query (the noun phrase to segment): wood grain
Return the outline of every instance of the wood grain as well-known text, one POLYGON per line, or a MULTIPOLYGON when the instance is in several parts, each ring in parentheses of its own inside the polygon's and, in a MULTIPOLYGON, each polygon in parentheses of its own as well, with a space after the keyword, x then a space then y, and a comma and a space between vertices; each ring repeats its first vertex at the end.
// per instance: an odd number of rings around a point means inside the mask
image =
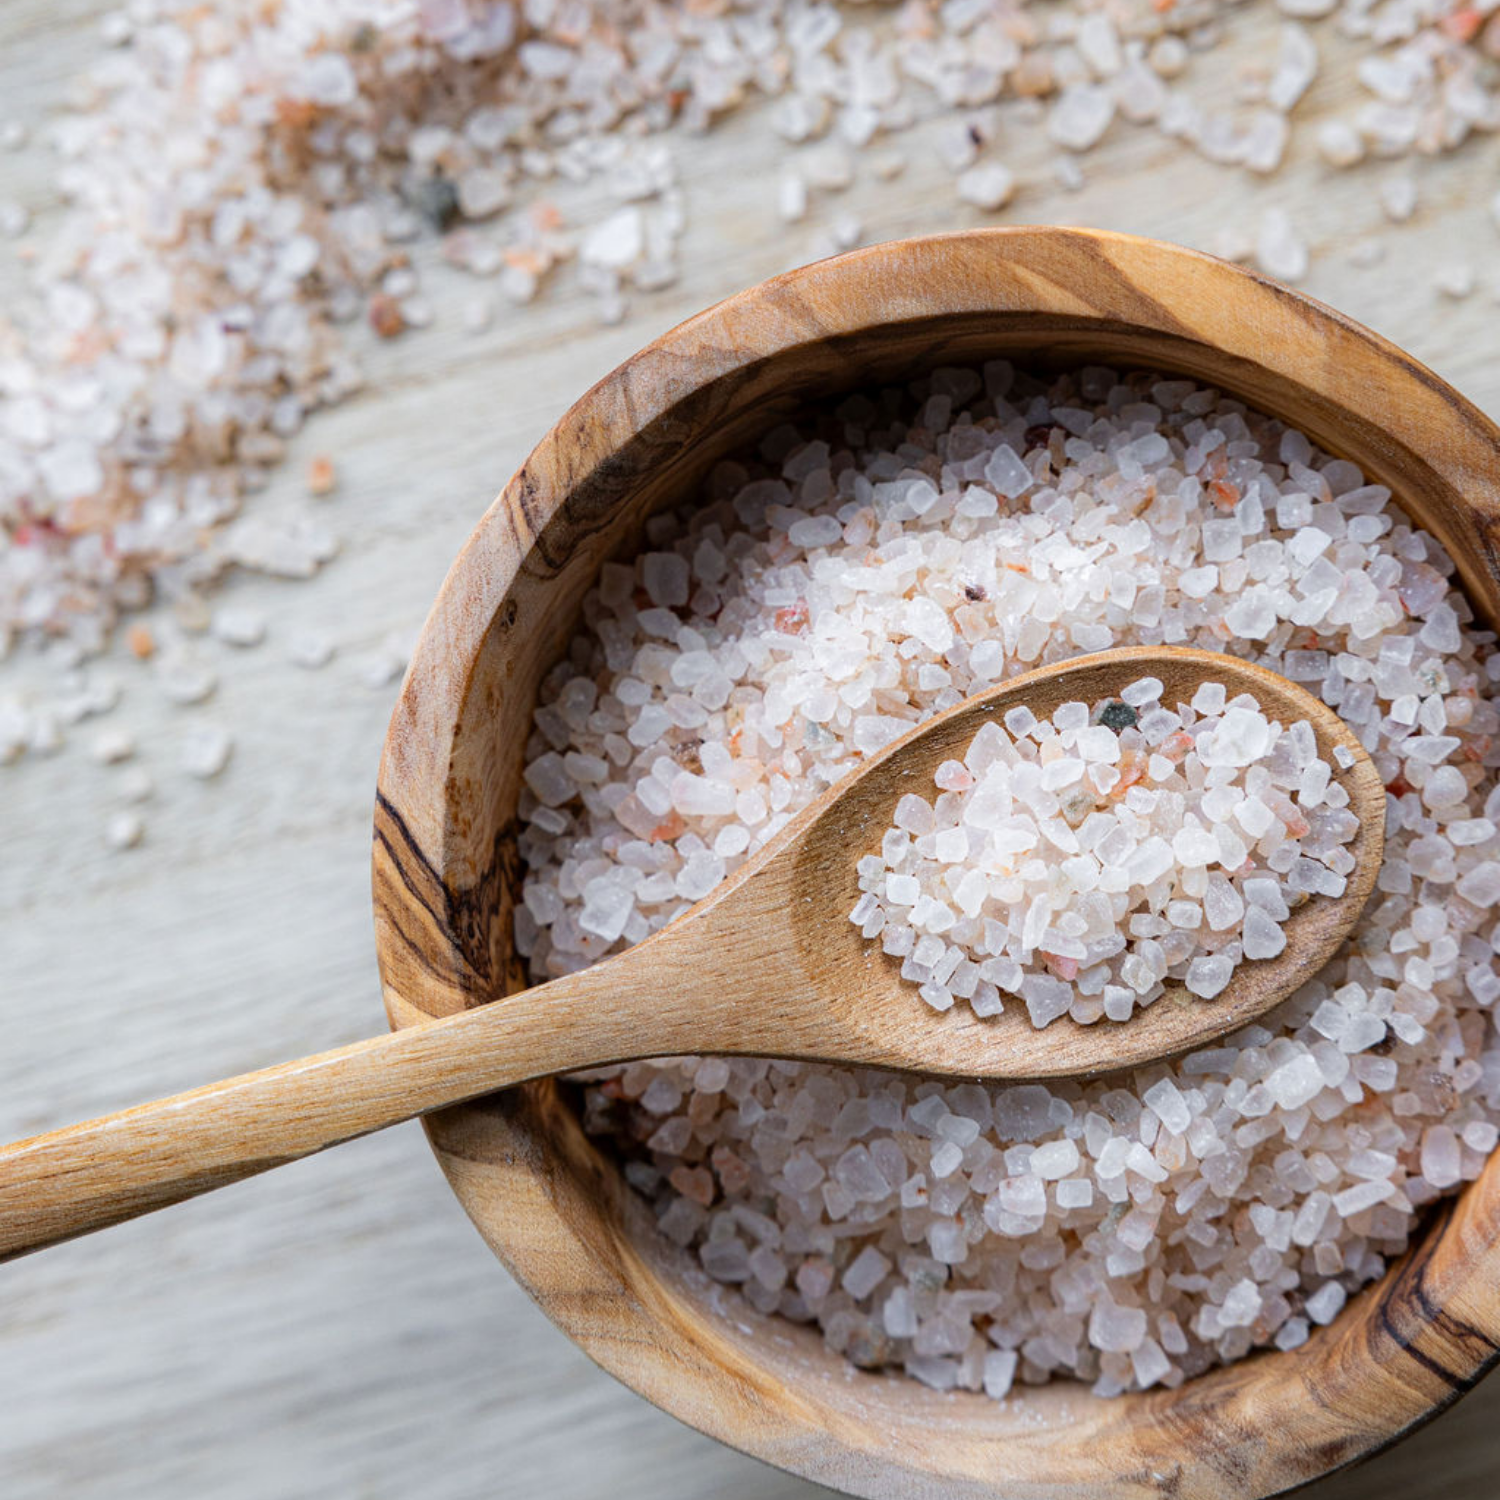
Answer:
MULTIPOLYGON (((518 877, 507 852, 526 724, 539 678, 574 629, 581 597, 604 558, 634 544, 649 513, 687 498, 707 465, 800 405, 893 376, 1003 353, 1055 364, 1100 360, 1185 374, 1217 383, 1358 463, 1450 548, 1478 608, 1496 616, 1500 433, 1427 369, 1357 325, 1286 289, 1200 255, 1122 236, 1042 229, 943 236, 876 247, 775 279, 679 326, 594 387, 551 431, 487 514, 452 570, 415 656, 389 735, 380 784, 459 922, 417 958, 402 933, 423 919, 376 845, 377 932, 389 1008, 395 1025, 491 999, 521 980, 507 937, 518 877)), ((933 1395, 900 1378, 852 1374, 808 1332, 717 1309, 724 1298, 655 1235, 549 1084, 430 1118, 438 1157, 482 1234, 553 1317, 604 1366, 674 1414, 749 1453, 856 1495, 984 1495, 1000 1482, 1049 1494, 1263 1496, 1303 1483, 1376 1449, 1452 1400, 1493 1361, 1500 1325, 1494 1221, 1500 1210, 1500 1169, 1494 1164, 1403 1263, 1294 1354, 1263 1356, 1198 1378, 1182 1389, 1100 1401, 1064 1384, 1022 1393, 998 1407, 981 1397, 933 1395)))

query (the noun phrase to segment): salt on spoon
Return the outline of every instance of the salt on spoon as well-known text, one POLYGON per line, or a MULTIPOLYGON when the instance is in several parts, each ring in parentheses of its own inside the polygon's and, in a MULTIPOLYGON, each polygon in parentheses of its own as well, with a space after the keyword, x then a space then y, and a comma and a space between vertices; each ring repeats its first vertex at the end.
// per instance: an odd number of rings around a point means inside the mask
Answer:
POLYGON ((929 720, 866 761, 804 811, 730 879, 652 938, 605 962, 490 1004, 14 1144, 0 1151, 0 1259, 25 1253, 138 1215, 406 1119, 534 1078, 647 1057, 712 1053, 857 1064, 971 1079, 1049 1078, 1106 1073, 1186 1051, 1243 1026, 1282 1001, 1332 955, 1357 920, 1376 878, 1384 843, 1385 789, 1365 750, 1329 708, 1277 674, 1213 651, 1135 647, 1103 652, 1028 672, 929 720), (1344 895, 1308 902, 1291 915, 1281 956, 1238 969, 1216 1004, 1175 1003, 1169 994, 1122 1028, 1061 1025, 1035 1031, 1016 1007, 988 1021, 956 1009, 938 1015, 916 1007, 895 963, 868 946, 847 918, 859 895, 857 862, 890 823, 898 798, 968 746, 981 725, 1021 705, 1046 714, 1065 702, 1109 697, 1149 672, 1184 702, 1207 680, 1252 693, 1273 718, 1312 723, 1320 756, 1349 764, 1337 775, 1361 824, 1344 895))
POLYGON ((1070 1015, 1077 1023, 1124 1022, 1174 988, 1211 1001, 1229 985, 1238 964, 1279 957, 1287 943, 1281 923, 1309 898, 1343 895, 1360 824, 1305 718, 1288 724, 1266 716, 1253 692, 1229 698, 1223 682, 1206 681, 1172 712, 1161 679, 1146 676, 1095 704, 1067 701, 1042 718, 1023 705, 983 724, 961 756, 938 765, 931 799, 915 789, 901 796, 878 848, 857 863, 862 894, 849 916, 866 939, 876 939, 933 1010, 944 1011, 961 998, 982 1018, 1002 1012, 1006 996, 1022 999, 1036 1028, 1070 1015))

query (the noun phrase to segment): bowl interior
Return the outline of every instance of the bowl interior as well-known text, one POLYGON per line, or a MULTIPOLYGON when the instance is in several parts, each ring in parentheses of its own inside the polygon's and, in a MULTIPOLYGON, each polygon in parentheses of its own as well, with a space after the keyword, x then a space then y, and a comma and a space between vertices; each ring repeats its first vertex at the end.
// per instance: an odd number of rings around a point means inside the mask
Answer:
MULTIPOLYGON (((419 648, 382 768, 376 868, 377 917, 388 1006, 397 1025, 492 999, 527 983, 509 934, 520 883, 513 818, 538 682, 565 650, 602 561, 638 550, 647 517, 691 498, 708 469, 811 402, 928 370, 1004 356, 1032 369, 1104 364, 1196 377, 1292 423, 1378 480, 1458 559, 1472 603, 1490 621, 1500 616, 1500 576, 1491 547, 1497 473, 1493 428, 1425 370, 1324 308, 1208 258, 1117 237, 1030 230, 882 246, 780 279, 680 327, 591 391, 522 468, 455 566, 419 648)), ((809 1329, 759 1315, 657 1234, 649 1211, 583 1131, 563 1088, 546 1082, 448 1111, 428 1123, 440 1160, 482 1233, 553 1318, 603 1366, 685 1421, 770 1461, 859 1495, 991 1494, 1002 1477, 1020 1493, 1243 1495, 1274 1493, 1367 1453, 1456 1398, 1493 1359, 1500 1322, 1480 1280, 1500 1216, 1497 1168, 1434 1217, 1420 1246, 1294 1354, 1260 1355, 1166 1391, 1099 1400, 1071 1383, 1018 1391, 1003 1405, 970 1393, 936 1394, 901 1376, 854 1372, 809 1329)))

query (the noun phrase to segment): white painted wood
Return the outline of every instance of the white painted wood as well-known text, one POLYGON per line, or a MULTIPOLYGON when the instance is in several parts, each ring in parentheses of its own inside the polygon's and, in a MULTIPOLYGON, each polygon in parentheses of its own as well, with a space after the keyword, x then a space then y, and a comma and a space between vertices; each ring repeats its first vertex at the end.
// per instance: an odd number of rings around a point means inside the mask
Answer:
MULTIPOLYGON (((599 330, 584 299, 563 289, 477 340, 459 332, 456 312, 473 283, 435 275, 436 328, 369 351, 370 390, 312 425, 262 505, 286 503, 313 453, 333 454, 343 480, 326 513, 345 541, 342 556, 312 586, 238 579, 228 593, 273 612, 266 645, 224 657, 220 693, 198 710, 171 707, 128 657, 106 664, 129 688, 115 723, 133 728, 159 784, 142 849, 110 856, 100 840, 119 777, 87 761, 88 724, 57 757, 0 771, 0 1135, 9 1138, 357 1037, 380 1025, 368 907, 368 826, 376 760, 395 686, 366 687, 360 662, 391 629, 414 631, 475 518, 547 425, 591 382, 658 331, 723 295, 810 255, 816 228, 780 226, 773 210, 778 163, 751 122, 737 121, 679 149, 691 219, 681 284, 640 302, 626 326, 599 330), (176 769, 183 730, 201 719, 234 729, 234 759, 219 781, 203 786, 176 769), (317 674, 285 664, 288 638, 310 625, 338 638, 341 657, 317 674)), ((317 1497, 444 1500, 537 1494, 797 1500, 823 1492, 739 1457, 682 1428, 602 1375, 536 1312, 489 1256, 448 1193, 416 1127, 403 1128, 0 1270, 0 1485, 6 1500, 317 1497)), ((1421 170, 1422 204, 1413 223, 1392 231, 1374 201, 1381 165, 1326 183, 1303 134, 1290 168, 1269 185, 1194 161, 1146 132, 1117 128, 1072 195, 1052 187, 1047 154, 1017 128, 1006 135, 1022 189, 1007 218, 1100 224, 1207 246, 1224 223, 1249 230, 1272 200, 1305 217, 1320 250, 1306 288, 1403 343, 1495 414, 1500 406, 1491 287, 1458 305, 1436 297, 1433 270, 1453 258, 1491 263, 1496 240, 1487 212, 1500 146, 1485 141, 1421 170), (1363 270, 1329 247, 1350 232, 1387 243, 1386 260, 1363 270)), ((1358 1471, 1304 1492, 1317 1500, 1394 1500, 1417 1492, 1480 1500, 1500 1486, 1500 1381, 1492 1381, 1422 1433, 1358 1471)), ((0 117, 40 118, 94 48, 98 0, 10 0, 0 11, 0 117)), ((903 144, 912 166, 895 184, 864 183, 824 204, 862 219, 867 240, 973 223, 918 131, 903 144)), ((46 209, 46 159, 25 153, 0 156, 0 193, 46 209)), ((1234 22, 1246 52, 1269 57, 1276 19, 1262 0, 1234 22)), ((1324 76, 1303 107, 1315 112, 1352 93, 1350 79, 1324 76)), ((0 245, 0 296, 19 284, 14 257, 0 245)), ((23 661, 4 665, 7 683, 46 675, 23 661)))

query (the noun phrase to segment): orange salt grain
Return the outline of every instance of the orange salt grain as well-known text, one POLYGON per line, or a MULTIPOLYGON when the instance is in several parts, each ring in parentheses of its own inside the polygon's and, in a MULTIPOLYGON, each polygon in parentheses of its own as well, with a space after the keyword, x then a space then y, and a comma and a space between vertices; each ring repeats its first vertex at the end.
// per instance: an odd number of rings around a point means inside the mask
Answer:
POLYGON ((1127 747, 1122 753, 1118 766, 1118 779, 1107 795, 1107 801, 1121 801, 1129 789, 1143 779, 1148 767, 1147 758, 1127 747))
POLYGON ((309 101, 283 97, 277 99, 275 106, 276 124, 287 129, 297 131, 307 129, 317 117, 317 106, 309 101))
POLYGON ((1481 13, 1473 7, 1463 7, 1440 19, 1437 23, 1438 29, 1451 39, 1465 43, 1471 41, 1478 32, 1484 19, 1481 13))
POLYGON ((336 469, 332 459, 325 455, 319 455, 312 460, 307 471, 306 486, 308 493, 313 496, 322 497, 332 493, 337 483, 336 469))
POLYGON ((686 830, 686 823, 680 813, 674 809, 650 831, 650 842, 676 841, 686 830))
POLYGON ((382 338, 393 338, 404 330, 406 323, 399 304, 395 298, 385 293, 377 293, 371 297, 368 306, 368 317, 372 328, 382 338))
POLYGON ((808 622, 808 613, 806 604, 800 601, 795 605, 779 609, 774 616, 774 624, 777 631, 788 634, 799 634, 805 629, 808 622))

